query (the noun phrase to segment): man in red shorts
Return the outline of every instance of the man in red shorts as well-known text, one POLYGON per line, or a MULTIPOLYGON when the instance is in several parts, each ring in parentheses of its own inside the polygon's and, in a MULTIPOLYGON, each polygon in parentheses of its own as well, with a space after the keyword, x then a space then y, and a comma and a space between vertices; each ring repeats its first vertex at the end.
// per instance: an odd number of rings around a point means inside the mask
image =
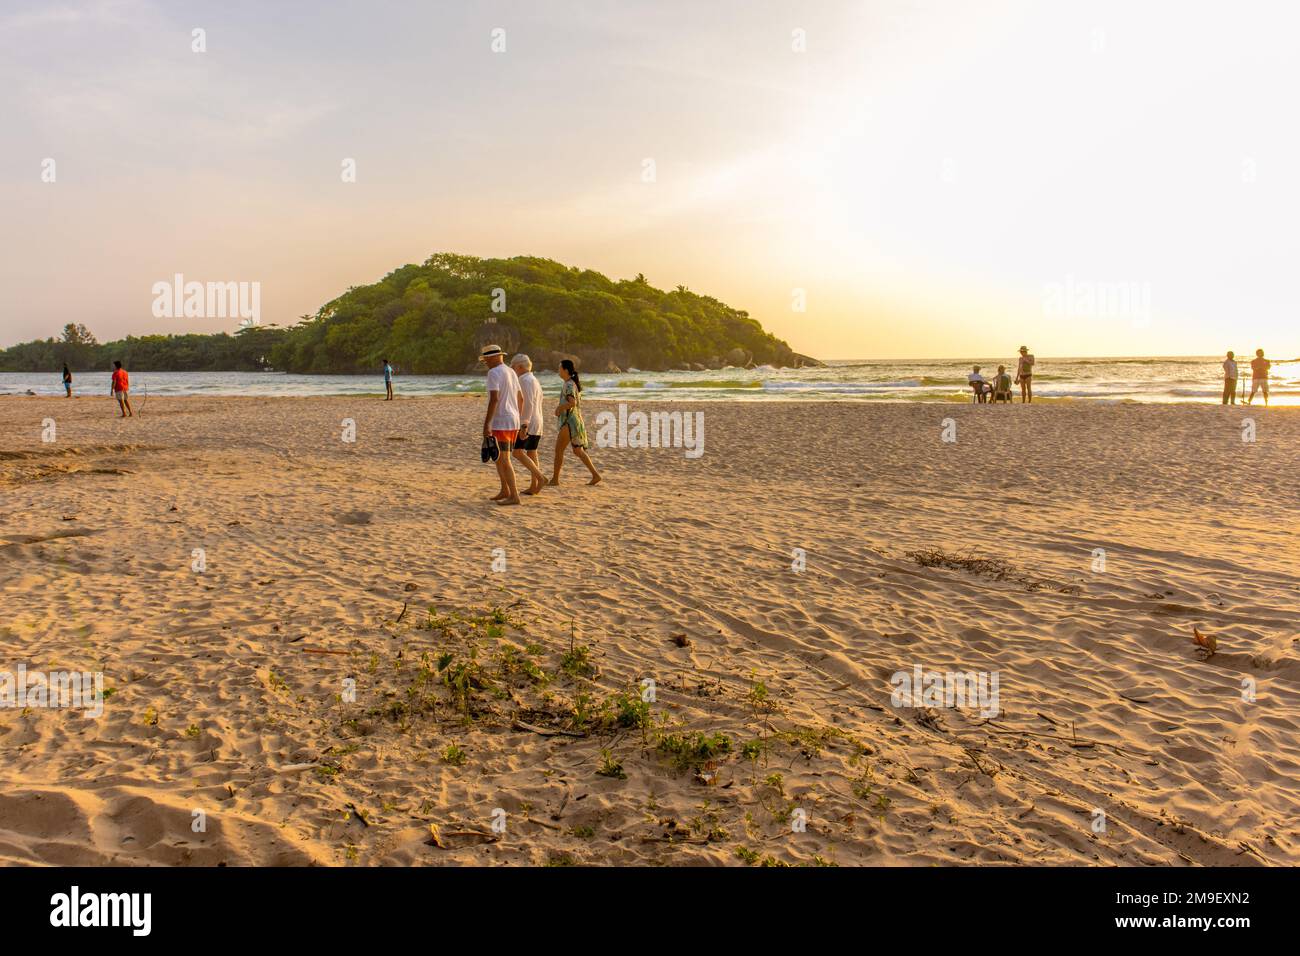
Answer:
POLYGON ((523 402, 522 392, 517 375, 505 361, 504 353, 498 345, 488 345, 480 352, 480 361, 487 365, 487 381, 488 405, 483 426, 484 439, 491 435, 495 440, 499 450, 496 465, 502 488, 491 500, 500 505, 520 505, 515 474, 511 460, 511 452, 521 424, 520 412, 523 402))

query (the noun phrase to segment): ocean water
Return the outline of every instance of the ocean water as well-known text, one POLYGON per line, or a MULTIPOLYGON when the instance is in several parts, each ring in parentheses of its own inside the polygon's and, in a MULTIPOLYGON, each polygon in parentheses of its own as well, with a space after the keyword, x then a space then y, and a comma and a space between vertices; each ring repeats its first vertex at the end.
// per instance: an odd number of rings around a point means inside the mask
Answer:
MULTIPOLYGON (((976 363, 988 379, 1005 363, 1014 375, 1014 359, 947 360, 836 361, 823 368, 789 369, 727 369, 703 372, 628 372, 583 375, 584 394, 593 399, 675 401, 892 401, 970 402, 966 377, 976 363)), ((1034 378, 1035 400, 1054 402, 1112 402, 1213 403, 1221 399, 1221 357, 1133 358, 1038 358, 1034 378)), ((297 375, 273 372, 257 373, 213 372, 191 373, 132 372, 131 382, 134 395, 309 395, 382 394, 382 375, 297 375)), ((394 388, 403 395, 475 394, 484 391, 482 375, 410 376, 397 375, 394 388)), ((58 373, 0 373, 0 395, 63 394, 58 373)), ((1270 384, 1272 405, 1300 405, 1300 358, 1273 362, 1270 384)), ((105 372, 74 372, 76 394, 109 396, 109 374, 105 372)), ((558 393, 558 375, 546 371, 539 376, 548 395, 558 393)))

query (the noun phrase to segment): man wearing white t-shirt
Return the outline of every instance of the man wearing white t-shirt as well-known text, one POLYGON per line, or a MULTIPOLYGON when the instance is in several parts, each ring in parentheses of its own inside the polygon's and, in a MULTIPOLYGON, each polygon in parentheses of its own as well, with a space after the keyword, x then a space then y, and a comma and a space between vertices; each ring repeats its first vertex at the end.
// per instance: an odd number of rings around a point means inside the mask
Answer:
POLYGON ((510 454, 520 428, 520 408, 522 404, 522 395, 516 373, 504 363, 504 354, 498 345, 489 345, 482 349, 479 360, 488 366, 487 379, 488 405, 483 426, 483 436, 485 440, 490 436, 495 439, 499 452, 496 462, 502 490, 490 499, 501 505, 516 505, 520 503, 510 454))
POLYGON ((530 471, 531 477, 530 487, 523 493, 538 494, 547 481, 540 469, 537 450, 542 436, 543 422, 542 406, 543 394, 541 384, 532 372, 532 362, 526 354, 516 354, 509 363, 518 377, 522 398, 520 431, 514 449, 514 456, 530 471))

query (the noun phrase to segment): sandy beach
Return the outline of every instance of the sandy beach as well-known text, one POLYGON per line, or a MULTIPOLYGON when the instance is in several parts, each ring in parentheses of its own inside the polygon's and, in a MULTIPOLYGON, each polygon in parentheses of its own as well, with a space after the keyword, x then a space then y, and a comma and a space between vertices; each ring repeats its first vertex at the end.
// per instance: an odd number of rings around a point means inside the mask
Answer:
POLYGON ((1300 411, 1218 406, 765 403, 662 406, 705 412, 706 453, 693 460, 677 448, 593 449, 606 481, 590 489, 576 460, 565 465, 567 483, 511 509, 493 506, 494 472, 477 461, 482 399, 152 397, 131 421, 99 397, 0 399, 0 670, 103 672, 103 716, 39 707, 0 709, 0 861, 49 864, 300 865, 457 864, 1248 865, 1300 863, 1300 411), (998 675, 997 716, 967 708, 895 706, 891 675, 916 669, 998 675), (1218 640, 1212 657, 1192 643, 1194 626, 1218 640))

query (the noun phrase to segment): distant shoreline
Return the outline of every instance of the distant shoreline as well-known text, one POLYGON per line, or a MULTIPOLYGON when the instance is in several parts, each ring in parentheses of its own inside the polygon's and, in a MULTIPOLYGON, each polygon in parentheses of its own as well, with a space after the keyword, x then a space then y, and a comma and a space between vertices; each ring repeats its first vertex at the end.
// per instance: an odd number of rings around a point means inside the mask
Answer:
MULTIPOLYGON (((866 362, 842 361, 828 365, 795 369, 725 367, 719 370, 658 372, 642 370, 582 372, 583 388, 590 400, 760 403, 777 401, 920 402, 956 405, 973 399, 967 379, 977 365, 987 379, 1001 366, 1015 367, 1010 358, 917 362, 898 360, 866 362)), ((1083 360, 1039 358, 1034 379, 1034 400, 1046 403, 1082 403, 1198 404, 1219 402, 1222 394, 1222 361, 1218 358, 1083 360)), ((284 372, 163 372, 129 368, 133 390, 152 395, 376 395, 384 390, 379 369, 370 374, 303 374, 284 372)), ((397 396, 484 394, 482 370, 438 375, 409 375, 399 369, 394 381, 397 396)), ((63 396, 61 377, 55 372, 4 372, 0 374, 0 394, 63 396)), ((1300 363, 1276 360, 1270 376, 1271 401, 1277 405, 1300 405, 1300 363)), ((72 369, 74 395, 108 394, 108 372, 72 369)), ((559 389, 557 374, 533 358, 545 391, 551 395, 559 389)))
MULTIPOLYGON (((717 405, 762 407, 771 406, 896 406, 929 405, 954 408, 971 405, 979 410, 979 414, 1009 414, 994 407, 974 405, 967 398, 851 398, 842 396, 790 397, 769 397, 747 400, 722 396, 703 398, 689 396, 678 398, 640 397, 632 398, 594 394, 585 400, 589 408, 623 405, 674 408, 717 405)), ((383 390, 368 391, 303 394, 149 393, 149 399, 155 403, 184 402, 326 402, 357 400, 383 402, 383 390)), ((1263 403, 1222 406, 1217 400, 1147 401, 1128 399, 1040 397, 1031 405, 1059 409, 1082 409, 1120 405, 1133 408, 1154 409, 1222 408, 1226 410, 1265 410, 1263 403)), ((52 392, 33 395, 0 392, 0 399, 23 400, 31 402, 84 402, 101 400, 116 408, 110 397, 96 392, 76 395, 70 400, 52 392)), ((484 391, 468 391, 458 394, 425 394, 399 395, 395 409, 404 404, 444 401, 458 406, 466 400, 483 401, 484 391)), ((1300 405, 1275 404, 1266 409, 1273 414, 1300 412, 1300 405)), ((1007 407, 1021 407, 1017 400, 1007 407)))
MULTIPOLYGON (((1006 361, 1014 357, 1014 352, 1008 351, 1005 355, 983 356, 883 358, 818 358, 827 367, 839 367, 865 365, 912 364, 945 364, 986 363, 1006 361)), ((1166 362, 1171 363, 1222 362, 1222 354, 1206 355, 1096 356, 1063 356, 1037 355, 1038 361, 1044 363, 1144 363, 1166 362)), ((364 378, 379 373, 370 371, 290 372, 279 369, 252 369, 219 368, 198 370, 186 369, 140 369, 136 370, 167 374, 290 374, 310 377, 343 376, 364 378)), ((22 370, 0 369, 0 374, 28 375, 42 373, 22 370)), ((1300 356, 1289 358, 1270 358, 1277 364, 1300 362, 1300 356)), ((725 366, 711 371, 745 370, 738 366, 725 366)), ((625 370, 618 373, 593 372, 589 374, 637 374, 637 371, 625 370)), ((1244 349, 1235 349, 1238 356, 1254 354, 1244 349)), ((783 370, 798 370, 800 366, 779 366, 783 370)), ((86 368, 81 370, 86 374, 100 370, 86 368)), ((49 374, 56 374, 61 370, 52 367, 49 374)), ((579 363, 579 372, 584 371, 579 363)))

